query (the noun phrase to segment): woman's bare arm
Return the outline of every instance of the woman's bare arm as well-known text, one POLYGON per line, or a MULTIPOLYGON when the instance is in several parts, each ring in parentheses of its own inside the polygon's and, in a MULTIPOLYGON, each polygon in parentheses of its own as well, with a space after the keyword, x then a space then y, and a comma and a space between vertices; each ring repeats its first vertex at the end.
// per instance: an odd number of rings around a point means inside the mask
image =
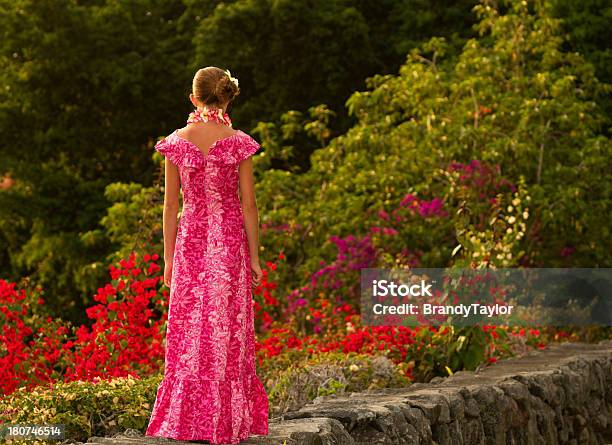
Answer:
POLYGON ((179 207, 180 185, 180 179, 178 167, 166 158, 165 163, 165 191, 163 213, 164 258, 165 267, 164 274, 164 282, 166 286, 170 287, 172 276, 172 266, 173 262, 177 231, 177 218, 179 207))
POLYGON ((241 204, 244 217, 245 229, 248 241, 249 251, 252 273, 252 279, 253 285, 259 285, 263 274, 261 270, 259 259, 259 220, 254 188, 254 184, 253 165, 252 158, 249 157, 241 162, 239 166, 239 183, 241 204))

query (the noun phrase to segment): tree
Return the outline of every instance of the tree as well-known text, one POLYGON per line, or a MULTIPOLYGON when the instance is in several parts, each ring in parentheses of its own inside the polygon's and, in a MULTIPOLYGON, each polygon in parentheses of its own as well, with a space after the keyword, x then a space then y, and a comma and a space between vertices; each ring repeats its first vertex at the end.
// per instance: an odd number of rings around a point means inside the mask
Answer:
MULTIPOLYGON (((299 2, 192 0, 161 2, 142 0, 111 2, 103 0, 0 0, 0 25, 3 32, 0 51, 2 89, 0 93, 1 177, 8 173, 15 181, 13 186, 0 192, 0 240, 0 269, 6 279, 31 274, 53 295, 58 295, 58 307, 96 288, 103 276, 99 266, 121 247, 114 236, 108 236, 100 222, 110 203, 104 189, 113 182, 150 184, 154 166, 150 161, 154 140, 182 124, 190 106, 187 98, 195 68, 211 64, 228 65, 240 78, 244 94, 238 99, 234 121, 239 128, 247 127, 254 115, 256 121, 274 119, 283 111, 294 106, 305 111, 312 102, 327 101, 341 109, 346 98, 370 74, 398 67, 405 56, 398 47, 405 38, 416 40, 428 26, 418 26, 418 32, 391 19, 396 9, 412 3, 387 0, 384 9, 366 2, 299 2), (377 31, 388 21, 384 36, 377 31), (387 38, 397 42, 387 48, 387 38)), ((303 143, 295 159, 306 169, 310 152, 320 145, 303 143)), ((435 23, 435 13, 422 23, 435 23)), ((465 23, 455 23, 458 31, 465 29, 465 23)), ((425 4, 413 3, 424 10, 425 4)))
POLYGON ((188 31, 177 33, 177 19, 185 10, 180 1, 80 2, 73 0, 26 0, 12 1, 2 0, 0 11, 0 27, 3 31, 0 47, 0 59, 2 64, 0 100, 1 176, 9 171, 16 184, 0 193, 0 228, 8 242, 9 261, 0 265, 4 278, 33 274, 56 299, 59 306, 74 302, 101 278, 100 272, 86 267, 103 257, 110 248, 106 239, 81 239, 83 232, 94 228, 109 203, 104 196, 104 186, 114 181, 148 182, 153 172, 150 156, 153 140, 151 135, 163 134, 187 109, 177 99, 186 100, 185 86, 190 84, 188 74, 181 62, 190 50, 188 31))
MULTIPOLYGON (((323 242, 330 236, 364 235, 376 221, 371 217, 379 209, 388 210, 397 204, 407 192, 430 196, 438 187, 438 172, 454 162, 468 163, 477 160, 499 165, 503 176, 517 184, 523 180, 531 196, 530 221, 526 236, 520 242, 529 265, 554 267, 568 264, 587 267, 604 266, 610 262, 609 245, 610 184, 606 174, 611 142, 602 134, 602 113, 594 99, 604 87, 595 77, 593 68, 577 53, 563 53, 559 23, 541 3, 509 2, 505 13, 484 3, 477 7, 479 37, 468 41, 458 59, 450 65, 440 62, 447 48, 443 40, 433 39, 421 49, 413 51, 397 75, 377 75, 367 79, 368 91, 354 93, 348 101, 349 112, 358 119, 357 124, 312 154, 312 168, 303 174, 272 169, 263 173, 259 191, 264 224, 273 227, 285 224, 292 228, 287 235, 271 237, 272 242, 284 242, 288 257, 302 259, 296 275, 315 270, 321 257, 329 259, 334 255, 332 244, 323 242)), ((437 248, 433 240, 430 249, 437 248)))
MULTIPOLYGON (((612 4, 604 0, 585 0, 578 2, 570 0, 550 0, 552 14, 562 20, 562 28, 568 37, 563 44, 565 51, 573 51, 581 53, 595 68, 596 75, 600 81, 608 84, 612 83, 612 49, 609 44, 612 39, 612 31, 609 25, 612 18, 612 4)), ((612 121, 612 102, 608 91, 600 100, 606 113, 608 127, 612 121)), ((609 128, 605 128, 606 134, 609 137, 609 128)))
POLYGON ((473 0, 456 2, 441 0, 434 5, 420 0, 386 0, 378 2, 355 0, 343 0, 300 2, 288 0, 240 0, 219 4, 211 15, 201 20, 195 39, 196 47, 193 68, 212 65, 230 68, 240 80, 247 94, 237 98, 234 116, 251 129, 261 120, 277 121, 285 110, 304 112, 310 107, 323 103, 338 114, 335 124, 338 129, 346 129, 352 122, 345 113, 344 103, 352 92, 364 87, 364 79, 376 73, 382 74, 395 71, 404 60, 409 50, 433 35, 445 35, 457 42, 462 42, 471 32, 473 0))

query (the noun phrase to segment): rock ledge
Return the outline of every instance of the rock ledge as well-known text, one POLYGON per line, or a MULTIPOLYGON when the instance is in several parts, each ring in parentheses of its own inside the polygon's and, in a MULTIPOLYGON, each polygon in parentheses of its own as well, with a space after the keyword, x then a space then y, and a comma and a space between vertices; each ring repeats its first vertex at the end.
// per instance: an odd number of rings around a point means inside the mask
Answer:
MULTIPOLYGON (((268 436, 253 436, 241 444, 259 445, 312 445, 435 444, 439 445, 512 444, 612 444, 612 341, 596 344, 570 343, 549 346, 547 350, 535 352, 523 357, 503 360, 479 372, 459 372, 450 377, 427 384, 415 384, 406 388, 387 389, 319 398, 301 409, 270 420, 268 436)), ((192 442, 144 437, 138 432, 129 430, 113 438, 91 437, 87 443, 120 445, 137 444, 187 444, 192 442)))

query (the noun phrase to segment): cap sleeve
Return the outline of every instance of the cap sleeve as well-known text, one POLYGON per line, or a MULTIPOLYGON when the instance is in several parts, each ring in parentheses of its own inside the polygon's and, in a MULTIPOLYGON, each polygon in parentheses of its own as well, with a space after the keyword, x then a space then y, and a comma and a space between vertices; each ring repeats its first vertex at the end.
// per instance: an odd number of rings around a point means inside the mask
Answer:
POLYGON ((162 140, 158 141, 155 147, 155 149, 177 166, 187 167, 200 168, 204 165, 204 158, 199 149, 177 135, 176 129, 174 132, 162 140))
POLYGON ((209 152, 209 158, 224 164, 235 165, 246 159, 256 153, 260 147, 259 143, 249 135, 240 130, 238 130, 234 135, 224 139, 209 152))
POLYGON ((248 134, 244 133, 244 137, 240 138, 236 141, 235 154, 236 162, 238 163, 248 158, 257 153, 260 148, 260 144, 248 134))
POLYGON ((167 137, 155 143, 155 150, 162 154, 165 158, 169 160, 176 165, 180 165, 182 156, 180 156, 179 147, 175 144, 167 137))

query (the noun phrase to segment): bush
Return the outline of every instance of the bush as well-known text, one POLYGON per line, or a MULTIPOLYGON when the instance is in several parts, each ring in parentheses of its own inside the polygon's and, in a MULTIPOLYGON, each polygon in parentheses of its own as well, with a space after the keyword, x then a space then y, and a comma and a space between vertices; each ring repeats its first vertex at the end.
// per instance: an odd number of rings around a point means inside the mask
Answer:
MULTIPOLYGON (((109 437, 128 428, 133 428, 144 433, 154 404, 157 390, 164 374, 160 373, 143 379, 131 376, 102 380, 98 378, 91 382, 77 381, 66 383, 54 383, 32 389, 21 388, 0 400, 0 423, 61 424, 66 426, 66 438, 84 441, 93 436, 109 437)), ((309 359, 305 354, 299 360, 293 350, 279 356, 275 363, 283 362, 283 356, 290 357, 288 368, 281 371, 275 367, 257 371, 269 395, 271 415, 297 409, 319 396, 379 388, 405 386, 410 383, 402 368, 383 356, 352 353, 346 354, 337 352, 320 354, 309 359)))
MULTIPOLYGON (((384 355, 366 355, 366 354, 330 352, 318 354, 308 359, 301 361, 295 361, 286 369, 280 372, 269 376, 264 380, 269 388, 270 414, 272 416, 299 409, 317 397, 350 392, 355 392, 371 389, 408 386, 411 381, 406 377, 401 365, 396 365, 384 355)), ((266 377, 262 372, 262 380, 266 377)), ((280 359, 277 355, 274 360, 280 359)))
POLYGON ((110 436, 127 428, 132 428, 143 431, 147 425, 161 378, 161 373, 144 379, 135 378, 131 376, 90 382, 80 381, 65 383, 56 383, 32 389, 21 388, 0 400, 0 423, 57 424, 64 424, 66 428, 66 438, 84 441, 92 435, 103 436, 110 436))
POLYGON ((154 255, 132 253, 129 257, 109 266, 111 282, 99 288, 93 299, 98 303, 86 309, 87 316, 95 322, 89 326, 83 325, 76 327, 60 318, 51 317, 46 306, 42 288, 24 279, 19 285, 0 279, 0 368, 0 394, 9 394, 19 387, 31 387, 56 381, 91 380, 97 377, 124 377, 129 374, 144 377, 158 372, 163 363, 164 352, 163 339, 168 305, 167 290, 162 289, 161 267, 155 262, 160 258, 154 255))

